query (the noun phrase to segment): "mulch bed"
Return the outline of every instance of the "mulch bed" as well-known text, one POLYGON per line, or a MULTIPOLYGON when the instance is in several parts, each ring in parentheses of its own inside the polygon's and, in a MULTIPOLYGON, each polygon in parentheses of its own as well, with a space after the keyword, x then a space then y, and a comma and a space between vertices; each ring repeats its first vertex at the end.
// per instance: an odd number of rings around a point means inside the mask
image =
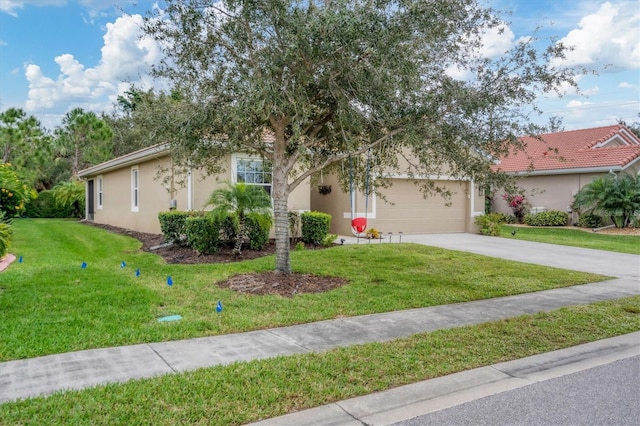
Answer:
MULTIPOLYGON (((287 274, 274 271, 269 271, 258 273, 237 275, 216 284, 221 287, 244 293, 258 295, 279 295, 285 297, 291 297, 297 294, 325 292, 343 286, 349 282, 345 279, 337 277, 317 276, 308 274, 292 273, 287 274)), ((126 235, 138 239, 142 244, 142 250, 156 254, 164 258, 167 263, 174 264, 204 264, 237 262, 261 257, 275 253, 275 243, 271 240, 264 249, 258 251, 246 249, 239 255, 234 254, 231 247, 222 247, 214 254, 199 254, 189 247, 182 247, 174 245, 163 245, 164 241, 163 235, 138 232, 109 225, 97 224, 90 222, 83 222, 89 225, 99 227, 115 233, 126 235)), ((305 250, 320 250, 325 248, 322 246, 306 245, 305 250)))

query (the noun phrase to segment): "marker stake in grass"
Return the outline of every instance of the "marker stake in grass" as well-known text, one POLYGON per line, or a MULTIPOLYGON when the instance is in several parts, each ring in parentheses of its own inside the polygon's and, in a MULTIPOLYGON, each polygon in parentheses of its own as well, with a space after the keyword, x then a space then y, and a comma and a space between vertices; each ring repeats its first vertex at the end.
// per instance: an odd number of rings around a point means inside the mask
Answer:
POLYGON ((86 262, 82 262, 81 267, 82 269, 86 269, 87 268, 87 264, 86 262))
POLYGON ((167 279, 167 284, 168 286, 172 286, 173 285, 173 281, 171 276, 168 276, 167 279))
POLYGON ((172 315, 168 316, 162 317, 158 319, 158 322, 166 322, 177 321, 182 319, 181 315, 172 315))
POLYGON ((126 262, 124 261, 122 261, 120 266, 121 268, 125 268, 126 266, 126 262))
POLYGON ((140 270, 138 267, 135 272, 135 276, 138 277, 140 277, 140 270))

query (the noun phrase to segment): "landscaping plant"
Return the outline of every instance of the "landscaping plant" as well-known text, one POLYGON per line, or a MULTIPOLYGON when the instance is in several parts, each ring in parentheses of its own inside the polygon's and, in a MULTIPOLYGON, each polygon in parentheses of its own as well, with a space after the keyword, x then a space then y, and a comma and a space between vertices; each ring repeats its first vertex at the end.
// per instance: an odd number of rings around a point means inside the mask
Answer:
POLYGON ((573 204, 574 209, 581 213, 602 215, 610 218, 613 224, 618 228, 623 228, 629 226, 632 222, 634 218, 634 214, 640 210, 640 175, 634 175, 626 173, 617 174, 613 173, 609 173, 606 175, 598 178, 583 187, 576 195, 573 204))
POLYGON ((226 182, 226 188, 220 188, 215 190, 211 195, 206 205, 213 207, 212 214, 222 217, 232 213, 237 217, 238 229, 234 246, 234 252, 240 255, 245 238, 249 238, 249 233, 257 228, 253 224, 249 227, 249 222, 254 222, 258 224, 257 229, 270 228, 272 223, 272 202, 268 193, 264 190, 262 186, 252 185, 242 182, 234 183, 226 182))

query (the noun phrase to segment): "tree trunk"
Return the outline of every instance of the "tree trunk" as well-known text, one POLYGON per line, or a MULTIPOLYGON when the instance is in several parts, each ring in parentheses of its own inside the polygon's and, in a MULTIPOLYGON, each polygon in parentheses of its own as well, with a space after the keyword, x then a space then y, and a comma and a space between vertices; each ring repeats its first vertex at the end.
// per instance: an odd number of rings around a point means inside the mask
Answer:
POLYGON ((290 254, 289 231, 288 210, 289 184, 288 180, 289 170, 286 159, 286 142, 284 131, 286 124, 284 119, 274 126, 275 134, 275 139, 273 155, 272 186, 272 197, 274 205, 275 238, 276 248, 276 263, 275 268, 276 272, 287 273, 291 273, 290 260, 290 254))

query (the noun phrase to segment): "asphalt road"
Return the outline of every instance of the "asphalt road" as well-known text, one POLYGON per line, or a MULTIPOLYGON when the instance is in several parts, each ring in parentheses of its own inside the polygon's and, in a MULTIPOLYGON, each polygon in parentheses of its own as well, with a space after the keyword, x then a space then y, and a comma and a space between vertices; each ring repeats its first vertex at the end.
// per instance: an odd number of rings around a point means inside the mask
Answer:
POLYGON ((398 426, 422 426, 426 425, 453 426, 471 425, 475 426, 524 425, 540 426, 579 425, 635 426, 640 425, 640 355, 608 364, 486 397, 446 409, 394 424, 398 426))

